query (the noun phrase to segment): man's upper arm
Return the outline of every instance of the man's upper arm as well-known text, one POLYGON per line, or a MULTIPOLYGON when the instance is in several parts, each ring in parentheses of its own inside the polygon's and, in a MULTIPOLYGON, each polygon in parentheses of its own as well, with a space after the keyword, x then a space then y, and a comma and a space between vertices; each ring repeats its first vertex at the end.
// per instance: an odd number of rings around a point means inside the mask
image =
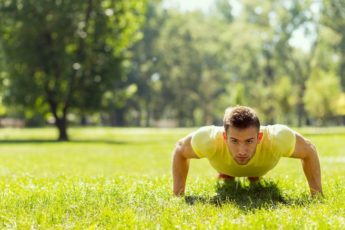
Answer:
POLYGON ((175 150, 175 154, 177 154, 187 159, 195 158, 199 158, 197 154, 194 151, 191 145, 192 135, 193 134, 191 134, 183 138, 177 142, 175 150))
POLYGON ((311 154, 316 151, 314 146, 310 141, 305 138, 300 134, 299 133, 295 133, 296 137, 296 141, 295 148, 291 156, 293 158, 305 159, 306 158, 311 154))
POLYGON ((271 146, 272 152, 273 152, 280 157, 291 157, 292 154, 295 149, 296 139, 296 132, 291 129, 285 125, 282 125, 279 124, 275 125, 269 126, 269 135, 271 139, 271 146))

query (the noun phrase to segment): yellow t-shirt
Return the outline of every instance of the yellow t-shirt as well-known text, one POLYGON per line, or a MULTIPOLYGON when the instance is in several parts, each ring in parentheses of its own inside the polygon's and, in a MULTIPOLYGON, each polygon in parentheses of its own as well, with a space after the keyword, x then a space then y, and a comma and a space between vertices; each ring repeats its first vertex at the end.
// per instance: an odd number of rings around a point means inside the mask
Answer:
POLYGON ((215 169, 220 173, 236 177, 246 176, 247 177, 255 177, 264 175, 270 170, 275 167, 281 157, 290 157, 293 151, 294 151, 296 139, 294 131, 284 125, 271 125, 269 126, 261 126, 261 130, 263 133, 263 137, 257 147, 254 155, 246 165, 240 165, 233 159, 229 149, 224 140, 222 134, 225 128, 216 126, 208 126, 202 127, 193 133, 191 144, 194 151, 200 158, 207 158, 214 169, 215 169))

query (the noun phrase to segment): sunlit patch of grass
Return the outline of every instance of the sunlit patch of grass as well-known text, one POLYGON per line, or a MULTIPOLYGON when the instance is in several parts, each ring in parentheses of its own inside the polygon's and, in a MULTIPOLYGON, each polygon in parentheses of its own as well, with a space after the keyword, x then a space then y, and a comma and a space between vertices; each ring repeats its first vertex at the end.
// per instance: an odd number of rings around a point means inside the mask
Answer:
POLYGON ((191 160, 190 173, 187 182, 186 196, 179 198, 172 196, 171 153, 177 140, 195 129, 151 129, 75 128, 71 129, 71 142, 63 143, 54 141, 55 130, 47 129, 0 130, 0 228, 19 229, 39 228, 78 229, 96 228, 107 229, 155 229, 159 228, 198 229, 231 229, 235 228, 258 229, 345 229, 345 190, 344 181, 345 169, 342 158, 344 134, 337 129, 333 135, 330 131, 315 129, 312 133, 307 130, 304 134, 313 141, 318 148, 322 167, 324 199, 311 199, 300 161, 295 159, 282 159, 278 166, 264 177, 262 181, 252 184, 245 178, 238 178, 231 183, 216 180, 217 173, 211 168, 206 160, 191 160))

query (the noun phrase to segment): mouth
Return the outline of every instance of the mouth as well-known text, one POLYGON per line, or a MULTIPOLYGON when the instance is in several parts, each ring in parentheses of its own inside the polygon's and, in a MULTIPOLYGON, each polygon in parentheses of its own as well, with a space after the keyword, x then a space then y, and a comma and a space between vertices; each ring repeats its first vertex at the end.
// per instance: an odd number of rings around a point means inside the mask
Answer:
POLYGON ((249 158, 247 157, 236 157, 237 160, 241 162, 245 161, 249 158))

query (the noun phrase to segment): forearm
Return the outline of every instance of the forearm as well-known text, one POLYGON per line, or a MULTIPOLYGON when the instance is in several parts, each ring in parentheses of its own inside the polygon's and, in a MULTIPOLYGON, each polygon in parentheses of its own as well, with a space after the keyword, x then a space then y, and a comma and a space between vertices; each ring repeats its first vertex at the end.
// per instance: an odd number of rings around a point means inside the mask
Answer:
POLYGON ((316 150, 314 150, 312 154, 310 154, 308 158, 302 159, 303 169, 309 185, 311 194, 313 196, 318 194, 322 194, 321 174, 319 158, 318 157, 316 150))
POLYGON ((173 177, 173 191, 176 196, 180 196, 184 194, 185 189, 185 185, 188 172, 189 168, 189 159, 187 159, 175 153, 173 157, 172 169, 173 177))

